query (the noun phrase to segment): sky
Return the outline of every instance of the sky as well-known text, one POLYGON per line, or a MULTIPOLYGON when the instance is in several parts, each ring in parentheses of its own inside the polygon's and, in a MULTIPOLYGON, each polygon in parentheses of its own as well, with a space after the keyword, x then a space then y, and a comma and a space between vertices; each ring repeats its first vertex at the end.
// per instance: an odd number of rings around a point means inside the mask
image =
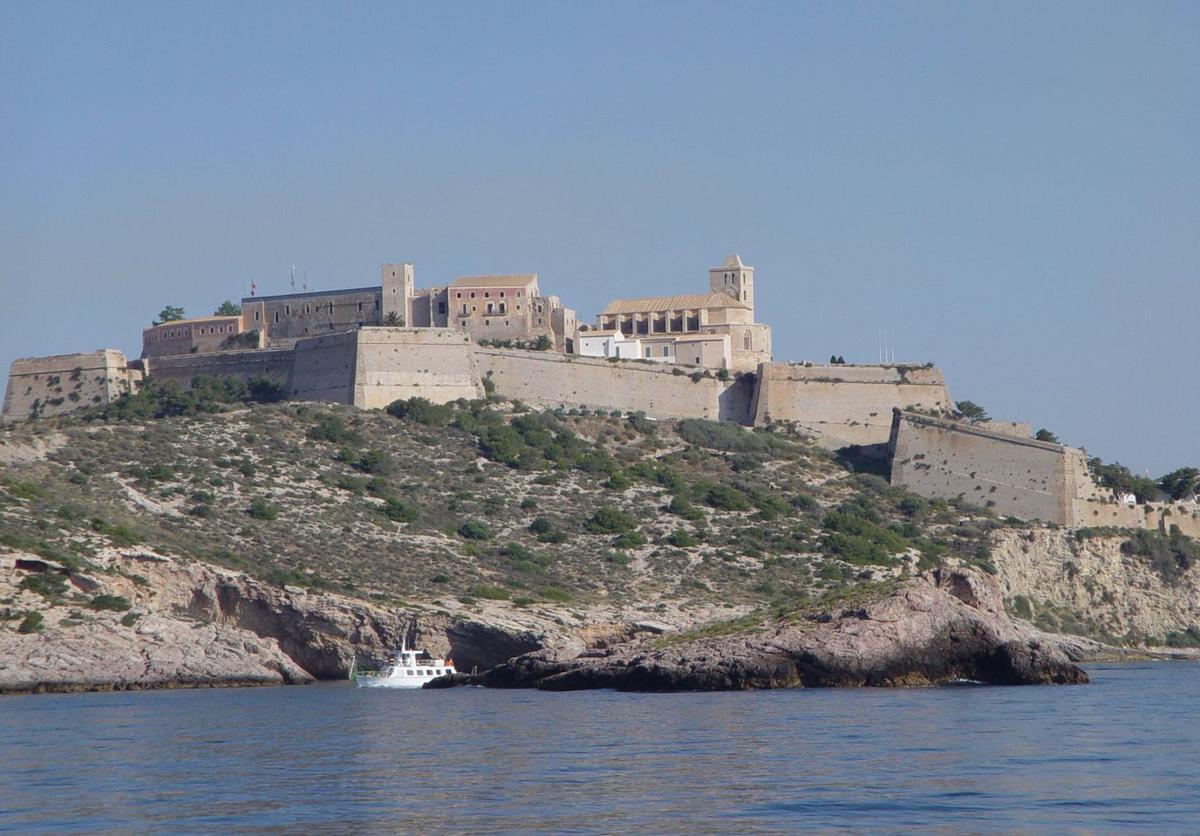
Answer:
POLYGON ((141 331, 167 303, 207 315, 225 298, 287 291, 291 266, 314 290, 374 284, 382 262, 414 262, 419 287, 477 273, 538 272, 541 286, 590 321, 610 298, 704 291, 709 268, 734 251, 756 269, 757 318, 773 326, 775 360, 877 362, 881 330, 892 332, 896 361, 939 364, 955 400, 975 400, 997 418, 1028 421, 1102 457, 1154 475, 1200 461, 1200 3, 531 2, 511 3, 72 3, 8 0, 0 5, 0 368, 17 357, 111 348, 138 355, 141 331))

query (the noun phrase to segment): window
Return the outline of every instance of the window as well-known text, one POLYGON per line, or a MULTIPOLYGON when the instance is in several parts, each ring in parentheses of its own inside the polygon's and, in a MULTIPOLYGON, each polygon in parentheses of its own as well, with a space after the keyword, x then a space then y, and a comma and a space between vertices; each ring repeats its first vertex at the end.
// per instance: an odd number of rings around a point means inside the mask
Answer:
POLYGON ((445 314, 447 309, 446 302, 438 302, 437 309, 438 314, 445 314))
POLYGON ((407 675, 409 676, 413 676, 415 675, 413 669, 412 671, 411 669, 407 671, 407 675))
POLYGON ((499 304, 499 311, 502 315, 507 312, 507 304, 503 302, 499 304))
POLYGON ((516 310, 520 311, 521 309, 521 305, 519 304, 516 305, 516 310))
POLYGON ((490 292, 486 292, 485 290, 484 294, 484 298, 490 298, 490 292))
POLYGON ((646 346, 645 351, 645 357, 650 359, 651 355, 651 348, 646 346))
POLYGON ((260 318, 260 312, 256 310, 254 315, 256 323, 257 322, 258 322, 260 318))
POLYGON ((306 304, 305 303, 304 310, 305 315, 309 315, 311 311, 310 310, 310 305, 306 304))
POLYGON ((662 356, 664 357, 668 357, 669 355, 669 350, 668 346, 663 346, 662 351, 662 356))
POLYGON ((357 303, 357 310, 360 314, 361 313, 363 308, 363 304, 361 301, 357 303))
POLYGON ((470 298, 472 298, 472 299, 476 297, 476 293, 474 292, 470 292, 470 298))
POLYGON ((285 315, 290 317, 291 314, 290 309, 290 305, 285 305, 285 315))
POLYGON ((501 298, 505 298, 505 291, 500 291, 499 293, 499 297, 501 298))
POLYGON ((490 320, 487 319, 486 318, 484 322, 485 326, 490 326, 490 320))
POLYGON ((489 315, 494 312, 494 305, 491 301, 486 304, 486 311, 489 315))
POLYGON ((522 295, 520 290, 517 290, 515 294, 518 298, 519 297, 522 295))
POLYGON ((456 292, 456 297, 457 299, 461 299, 462 297, 462 293, 460 292, 456 292))
POLYGON ((468 313, 467 308, 467 304, 463 303, 461 307, 461 315, 465 316, 468 313))
POLYGON ((745 332, 743 340, 744 350, 751 350, 751 336, 749 332, 745 332))
POLYGON ((279 323, 280 319, 280 315, 278 310, 277 309, 274 313, 274 321, 276 324, 279 323))

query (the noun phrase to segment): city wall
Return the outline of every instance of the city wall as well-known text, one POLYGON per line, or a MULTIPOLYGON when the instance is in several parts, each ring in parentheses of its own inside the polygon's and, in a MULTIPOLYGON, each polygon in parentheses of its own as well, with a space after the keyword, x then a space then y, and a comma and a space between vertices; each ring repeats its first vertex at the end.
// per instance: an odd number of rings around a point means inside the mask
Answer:
POLYGON ((1097 485, 1089 473, 1085 453, 1075 448, 1013 436, 1007 427, 1000 431, 960 422, 895 411, 889 449, 892 483, 929 498, 962 498, 974 504, 989 507, 999 514, 1039 520, 1075 527, 1161 528, 1165 530, 1176 524, 1187 535, 1200 538, 1200 508, 1194 503, 1171 502, 1130 505, 1117 501, 1112 492, 1097 485))
POLYGON ((976 505, 992 508, 996 513, 1066 525, 1072 524, 1072 500, 1078 478, 1086 478, 1086 464, 1079 453, 1063 446, 988 430, 966 423, 933 418, 896 409, 893 413, 889 444, 892 483, 929 498, 959 498, 976 505))
POLYGON ((656 418, 702 418, 750 423, 753 384, 745 380, 722 381, 714 377, 702 377, 694 382, 690 374, 676 374, 669 365, 630 361, 618 361, 553 353, 475 348, 475 358, 480 374, 492 381, 498 394, 541 408, 580 408, 644 412, 656 418))
MULTIPOLYGON (((437 403, 484 397, 484 391, 477 366, 475 352, 468 336, 454 329, 404 329, 385 327, 369 327, 346 335, 354 342, 353 392, 350 403, 361 409, 383 408, 395 400, 421 396, 437 403)), ((300 361, 306 347, 302 343, 297 346, 297 370, 294 375, 297 398, 302 397, 301 386, 310 375, 300 361)))
POLYGON ((143 359, 142 363, 147 377, 159 383, 170 380, 185 388, 190 386, 193 378, 199 375, 245 379, 256 377, 266 377, 286 385, 290 383, 293 361, 293 352, 289 349, 246 350, 202 353, 143 359))
POLYGON ((64 414, 80 409, 109 403, 125 392, 136 389, 142 378, 141 370, 129 368, 123 352, 108 349, 93 352, 18 359, 11 364, 0 421, 13 422, 37 416, 47 417, 64 414))
POLYGON ((891 431, 893 409, 950 410, 952 405, 941 371, 935 368, 898 365, 867 366, 770 363, 760 366, 757 395, 753 410, 753 424, 762 425, 775 421, 790 421, 818 433, 821 444, 834 449, 850 445, 881 445, 888 442, 891 431))

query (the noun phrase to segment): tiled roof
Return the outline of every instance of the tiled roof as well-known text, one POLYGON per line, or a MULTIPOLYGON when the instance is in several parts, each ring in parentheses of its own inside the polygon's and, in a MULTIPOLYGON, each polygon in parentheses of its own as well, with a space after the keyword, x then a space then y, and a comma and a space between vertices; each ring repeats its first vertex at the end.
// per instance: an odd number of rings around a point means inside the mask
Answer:
POLYGON ((706 294, 683 295, 615 300, 609 303, 601 313, 602 316, 688 309, 736 308, 750 310, 748 304, 722 293, 711 292, 706 294))
POLYGON ((467 276, 456 278, 449 287, 455 288, 472 287, 484 287, 488 288, 499 287, 525 287, 537 280, 537 274, 512 274, 510 275, 499 275, 467 276))

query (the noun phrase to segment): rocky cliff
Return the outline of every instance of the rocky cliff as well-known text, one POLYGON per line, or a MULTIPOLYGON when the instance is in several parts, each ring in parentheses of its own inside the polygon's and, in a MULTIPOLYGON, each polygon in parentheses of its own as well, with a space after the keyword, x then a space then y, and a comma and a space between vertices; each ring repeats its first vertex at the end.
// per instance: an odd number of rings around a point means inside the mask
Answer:
POLYGON ((17 605, 41 606, 39 622, 24 629, 0 630, 0 691, 47 691, 256 684, 287 684, 346 676, 355 654, 362 666, 380 665, 402 638, 433 653, 453 656, 464 670, 492 666, 551 641, 557 645, 570 643, 570 635, 531 616, 521 623, 498 616, 486 622, 423 611, 379 607, 342 596, 308 593, 298 588, 278 588, 239 573, 137 549, 109 550, 95 556, 96 573, 65 572, 59 565, 30 554, 12 553, 0 557, 0 597, 17 605), (39 589, 63 582, 99 607, 67 602, 47 607, 39 589))
POLYGON ((1134 553, 1129 547, 1131 532, 1075 532, 1069 529, 1037 527, 1025 530, 1005 529, 993 533, 991 558, 1010 611, 1050 630, 1064 630, 1131 645, 1160 645, 1172 634, 1182 634, 1200 623, 1200 566, 1183 566, 1170 555, 1156 563, 1152 556, 1134 553))
POLYGON ((856 597, 759 625, 738 624, 733 635, 678 637, 668 647, 645 639, 568 657, 552 651, 533 652, 477 676, 461 676, 441 684, 476 684, 491 687, 530 687, 548 690, 604 688, 639 691, 719 690, 791 687, 924 686, 970 681, 991 684, 1085 683, 1089 678, 1069 660, 1096 649, 1094 643, 1053 636, 1006 616, 996 580, 973 570, 938 570, 873 593, 863 590, 856 597))

